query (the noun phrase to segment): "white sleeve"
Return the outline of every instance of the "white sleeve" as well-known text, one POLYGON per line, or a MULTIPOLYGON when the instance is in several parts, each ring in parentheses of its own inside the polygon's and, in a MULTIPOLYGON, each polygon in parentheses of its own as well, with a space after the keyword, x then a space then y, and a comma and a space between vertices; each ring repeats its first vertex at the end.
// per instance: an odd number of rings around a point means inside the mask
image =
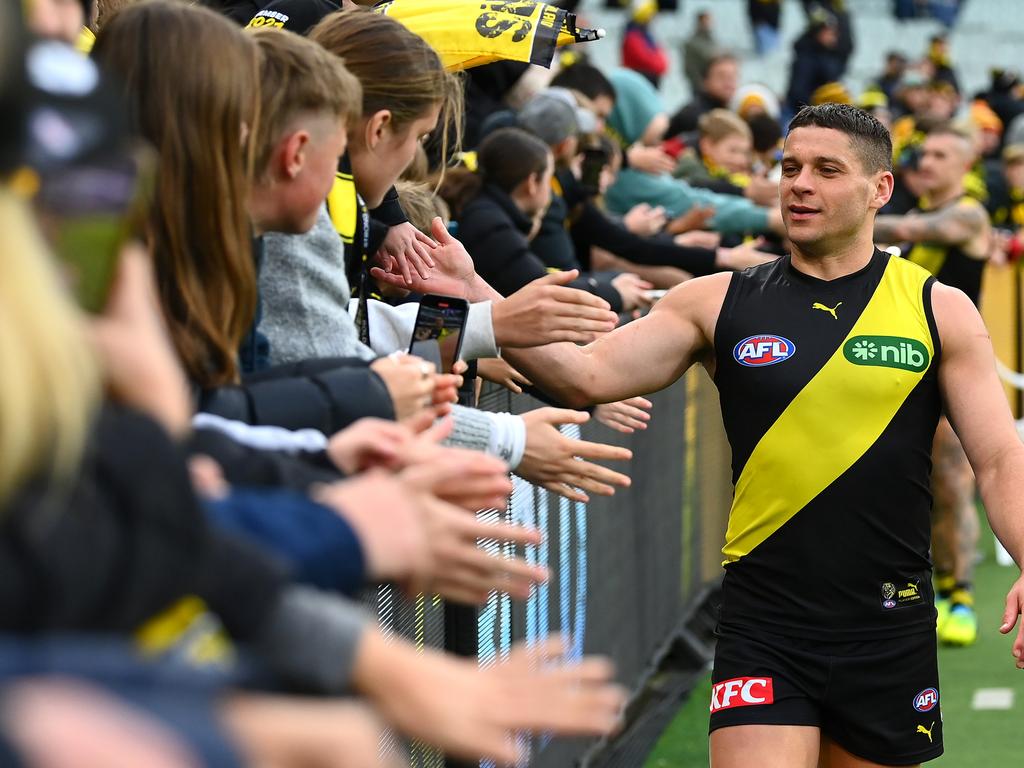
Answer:
MULTIPOLYGON (((376 355, 383 356, 396 351, 405 351, 409 349, 419 307, 419 302, 409 302, 395 306, 376 300, 368 300, 368 308, 371 346, 376 355)), ((461 359, 468 360, 498 356, 498 350, 495 342, 491 312, 491 301, 469 304, 461 354, 461 359)), ((358 299, 352 299, 349 304, 349 312, 354 318, 358 305, 358 299)))
POLYGON ((527 435, 525 422, 522 417, 508 413, 489 413, 493 427, 488 443, 487 453, 501 458, 507 462, 511 470, 516 469, 523 457, 525 451, 527 435))
POLYGON ((196 413, 193 418, 193 427, 197 429, 213 429, 226 434, 236 442, 255 449, 283 451, 292 454, 321 452, 327 448, 328 440, 324 434, 314 429, 290 430, 274 426, 256 426, 233 420, 229 420, 213 414, 205 413, 196 413))

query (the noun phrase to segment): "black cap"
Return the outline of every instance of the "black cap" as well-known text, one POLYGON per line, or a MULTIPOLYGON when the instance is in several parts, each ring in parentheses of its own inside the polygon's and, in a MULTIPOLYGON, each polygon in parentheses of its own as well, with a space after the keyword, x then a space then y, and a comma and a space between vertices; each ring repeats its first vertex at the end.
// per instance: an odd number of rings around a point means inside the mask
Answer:
POLYGON ((329 0, 274 0, 256 13, 246 26, 251 27, 274 26, 304 35, 324 17, 334 12, 341 10, 341 6, 329 0))

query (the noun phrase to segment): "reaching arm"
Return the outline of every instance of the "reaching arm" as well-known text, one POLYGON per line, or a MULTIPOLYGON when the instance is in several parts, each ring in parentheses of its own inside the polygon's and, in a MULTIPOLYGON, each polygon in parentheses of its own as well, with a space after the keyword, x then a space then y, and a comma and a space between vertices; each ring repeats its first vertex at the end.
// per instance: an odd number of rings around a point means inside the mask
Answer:
POLYGON ((528 376, 537 386, 573 407, 614 402, 660 390, 677 380, 693 363, 705 358, 710 350, 714 327, 731 275, 717 274, 683 283, 670 291, 646 317, 621 327, 585 347, 565 343, 526 350, 506 350, 504 355, 513 366, 528 376))
MULTIPOLYGON (((1020 492, 1020 478, 1024 476, 1024 446, 1018 436, 995 369, 993 352, 989 335, 977 310, 968 297, 961 291, 936 283, 932 290, 933 307, 942 345, 940 383, 947 412, 973 468, 992 529, 1019 566, 1024 560, 1024 499, 1020 492)), ((1008 595, 1001 631, 1007 633, 1012 629, 1024 606, 1024 576, 1011 589, 1008 595)), ((1024 668, 1024 621, 1012 649, 1019 668, 1024 668)))
POLYGON ((985 212, 980 206, 960 203, 934 212, 910 216, 877 216, 874 231, 876 241, 891 243, 906 241, 917 242, 929 242, 955 245, 966 243, 983 232, 987 220, 985 212))

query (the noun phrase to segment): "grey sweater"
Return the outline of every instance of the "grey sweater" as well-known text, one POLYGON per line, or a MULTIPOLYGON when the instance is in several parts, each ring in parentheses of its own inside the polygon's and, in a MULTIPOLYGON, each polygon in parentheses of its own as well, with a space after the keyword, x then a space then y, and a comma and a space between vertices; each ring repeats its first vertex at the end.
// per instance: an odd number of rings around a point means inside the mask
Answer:
MULTIPOLYGON (((305 360, 330 357, 358 357, 368 360, 374 359, 376 354, 359 340, 357 328, 348 311, 351 290, 345 274, 343 245, 324 206, 312 230, 302 235, 268 234, 264 236, 264 249, 259 281, 263 315, 258 328, 269 340, 272 363, 276 365, 305 360)), ((473 409, 456 406, 454 416, 454 431, 446 443, 484 451, 491 441, 494 426, 490 414, 473 409)))

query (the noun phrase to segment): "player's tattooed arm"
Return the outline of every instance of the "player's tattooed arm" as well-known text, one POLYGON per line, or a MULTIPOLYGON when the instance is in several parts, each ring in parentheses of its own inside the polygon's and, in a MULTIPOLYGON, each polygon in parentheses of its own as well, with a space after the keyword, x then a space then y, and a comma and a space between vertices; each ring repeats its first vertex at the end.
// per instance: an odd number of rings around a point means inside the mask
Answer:
POLYGON ((909 242, 927 242, 953 245, 966 243, 981 233, 984 229, 987 219, 985 211, 979 206, 968 204, 959 204, 937 211, 918 215, 898 216, 878 216, 875 221, 874 234, 876 241, 888 243, 909 242))

